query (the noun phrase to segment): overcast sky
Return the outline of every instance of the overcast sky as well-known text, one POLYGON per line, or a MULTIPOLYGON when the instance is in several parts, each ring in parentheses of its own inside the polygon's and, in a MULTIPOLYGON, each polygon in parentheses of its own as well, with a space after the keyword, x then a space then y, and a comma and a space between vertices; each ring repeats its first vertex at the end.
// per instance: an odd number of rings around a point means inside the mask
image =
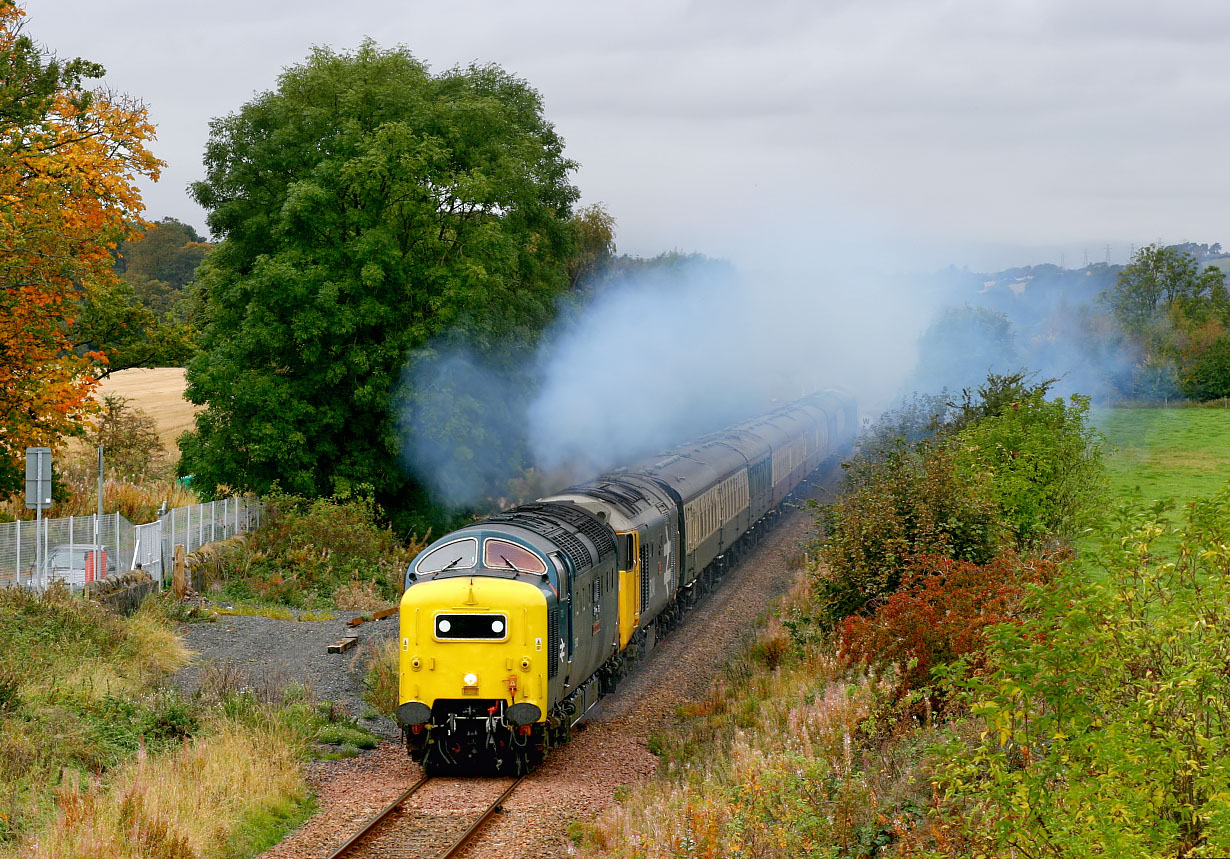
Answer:
POLYGON ((205 213, 190 200, 185 186, 202 175, 201 159, 210 119, 233 112, 256 93, 274 88, 281 68, 302 61, 314 43, 348 50, 369 35, 383 46, 403 45, 437 71, 474 61, 495 62, 537 87, 579 170, 574 178, 586 203, 602 201, 618 221, 618 250, 645 256, 672 249, 702 252, 756 267, 781 258, 874 257, 889 268, 956 264, 985 269, 1025 263, 1103 261, 1124 262, 1133 243, 1230 240, 1230 4, 1223 2, 908 0, 565 2, 362 0, 213 0, 207 3, 142 0, 26 0, 29 34, 62 56, 82 56, 105 64, 108 86, 144 100, 160 133, 154 152, 168 163, 160 182, 145 192, 149 217, 175 216, 205 231, 205 213))

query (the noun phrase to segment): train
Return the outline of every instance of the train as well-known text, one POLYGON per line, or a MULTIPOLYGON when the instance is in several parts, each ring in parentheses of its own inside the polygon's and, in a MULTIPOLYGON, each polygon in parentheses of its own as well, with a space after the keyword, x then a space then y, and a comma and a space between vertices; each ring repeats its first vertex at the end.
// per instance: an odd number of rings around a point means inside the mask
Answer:
POLYGON ((409 565, 399 609, 399 690, 396 717, 411 757, 430 773, 474 771, 521 774, 535 767, 551 748, 564 742, 591 709, 754 541, 807 476, 851 445, 856 427, 855 402, 844 392, 824 390, 767 414, 538 500, 479 520, 430 543, 409 565))

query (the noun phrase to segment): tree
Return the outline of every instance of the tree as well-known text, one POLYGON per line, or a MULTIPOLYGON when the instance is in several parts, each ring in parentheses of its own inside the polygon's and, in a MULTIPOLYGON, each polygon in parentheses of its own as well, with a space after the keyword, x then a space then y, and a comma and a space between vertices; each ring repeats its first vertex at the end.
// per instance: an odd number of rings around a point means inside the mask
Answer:
POLYGON ((1131 333, 1142 333, 1154 319, 1159 310, 1169 311, 1176 302, 1192 303, 1220 296, 1224 302, 1224 276, 1217 268, 1209 267, 1202 272, 1196 257, 1177 248, 1152 244, 1138 249, 1131 263, 1120 272, 1116 286, 1104 296, 1121 326, 1131 333), (1222 287, 1219 294, 1216 287, 1222 287))
POLYGON ((405 49, 383 50, 368 40, 352 53, 317 48, 304 63, 285 69, 276 88, 212 123, 206 158, 207 178, 193 186, 194 197, 207 208, 210 231, 220 239, 197 275, 201 353, 188 365, 189 399, 208 406, 184 440, 182 467, 205 486, 225 484, 264 492, 276 482, 298 495, 319 496, 370 483, 387 511, 404 510, 415 485, 395 467, 400 455, 395 402, 412 403, 416 392, 400 382, 407 361, 444 337, 464 338, 479 355, 533 341, 553 314, 557 297, 567 290, 576 231, 568 224, 577 191, 567 178, 576 165, 562 156, 563 142, 543 116, 540 98, 526 83, 493 66, 474 66, 433 75, 405 49))
POLYGON ((164 217, 119 245, 115 270, 132 286, 134 298, 159 319, 165 319, 169 315, 179 315, 176 305, 181 303, 183 290, 192 279, 197 269, 210 247, 192 226, 170 217, 164 217))
POLYGON ((1230 397, 1230 335, 1223 335, 1202 351, 1184 370, 1180 383, 1183 394, 1193 399, 1202 400, 1230 397))
POLYGON ((104 446, 106 467, 112 472, 128 479, 140 479, 158 468, 166 450, 157 434, 156 422, 146 412, 132 405, 129 399, 118 395, 105 395, 97 421, 86 435, 91 447, 104 446))
POLYGON ((1005 314, 978 306, 963 305, 946 308, 919 339, 919 359, 916 369, 914 386, 920 390, 958 389, 975 384, 993 370, 1004 370, 1020 364, 1012 325, 1005 314))
POLYGON ((609 263, 615 252, 614 230, 616 221, 599 202, 583 209, 573 215, 572 222, 577 234, 577 251, 568 263, 570 282, 574 289, 580 286, 582 282, 609 263))
POLYGON ((11 0, 0 0, 0 286, 0 461, 0 493, 17 490, 17 463, 27 445, 59 446, 66 435, 79 435, 92 405, 90 395, 106 355, 85 345, 78 349, 72 335, 84 303, 100 301, 116 284, 109 250, 128 233, 128 225, 138 221, 142 207, 134 180, 141 175, 156 178, 161 164, 145 147, 153 132, 143 105, 86 87, 83 82, 102 76, 102 66, 79 59, 65 62, 46 56, 23 31, 24 11, 11 0))
POLYGON ((150 224, 120 245, 116 267, 123 274, 137 274, 167 283, 174 288, 181 289, 189 282, 210 246, 195 228, 172 217, 166 217, 150 224))

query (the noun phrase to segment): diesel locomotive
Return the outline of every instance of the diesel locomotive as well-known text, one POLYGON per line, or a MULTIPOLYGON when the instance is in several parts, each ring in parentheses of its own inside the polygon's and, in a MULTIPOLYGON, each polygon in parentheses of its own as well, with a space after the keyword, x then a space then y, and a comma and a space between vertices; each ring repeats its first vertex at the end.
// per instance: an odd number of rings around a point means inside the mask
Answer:
POLYGON ((410 755, 430 772, 476 770, 521 773, 536 765, 550 748, 562 742, 598 700, 740 553, 764 522, 812 471, 851 443, 855 428, 854 400, 839 392, 822 392, 774 412, 550 496, 470 524, 432 543, 410 563, 400 604, 400 676, 397 715, 410 755))

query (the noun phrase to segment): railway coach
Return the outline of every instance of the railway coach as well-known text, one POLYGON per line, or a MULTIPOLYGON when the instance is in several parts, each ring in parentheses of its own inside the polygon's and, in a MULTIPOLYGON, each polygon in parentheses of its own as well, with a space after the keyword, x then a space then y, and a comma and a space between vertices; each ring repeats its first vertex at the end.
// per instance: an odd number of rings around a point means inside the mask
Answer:
POLYGON ((756 538, 771 516, 809 474, 850 445, 855 427, 854 402, 840 392, 823 392, 772 413, 457 530, 429 545, 409 566, 400 607, 400 672, 398 717, 410 754, 430 771, 491 770, 519 773, 533 767, 548 749, 562 741, 598 700, 756 538))

